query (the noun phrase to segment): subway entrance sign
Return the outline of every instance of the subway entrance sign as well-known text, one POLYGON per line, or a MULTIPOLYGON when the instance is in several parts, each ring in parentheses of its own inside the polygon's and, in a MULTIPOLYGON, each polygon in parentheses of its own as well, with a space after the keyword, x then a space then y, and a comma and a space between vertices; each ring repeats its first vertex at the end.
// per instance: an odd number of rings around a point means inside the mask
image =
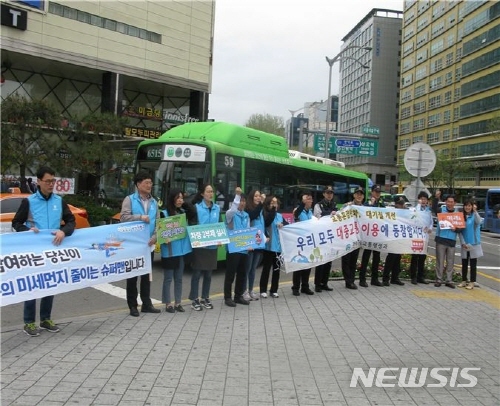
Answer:
MULTIPOLYGON (((370 157, 375 157, 378 153, 378 140, 345 138, 338 138, 331 136, 329 138, 329 153, 352 155, 358 155, 370 157)), ((325 134, 315 134, 314 139, 314 150, 318 152, 325 152, 325 134)))

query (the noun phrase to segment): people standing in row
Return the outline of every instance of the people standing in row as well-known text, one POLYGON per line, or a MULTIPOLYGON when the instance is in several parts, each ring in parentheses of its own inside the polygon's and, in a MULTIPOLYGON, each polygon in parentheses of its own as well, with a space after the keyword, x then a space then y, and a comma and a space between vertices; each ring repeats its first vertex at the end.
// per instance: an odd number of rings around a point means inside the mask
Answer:
MULTIPOLYGON (((153 186, 152 177, 147 171, 141 170, 134 176, 134 183, 137 191, 123 199, 120 217, 120 222, 142 221, 149 225, 149 239, 147 243, 151 251, 151 263, 153 263, 155 246, 157 235, 157 224, 160 214, 157 202, 152 196, 151 192, 153 186)), ((160 313, 162 310, 154 308, 150 295, 150 286, 152 274, 152 269, 149 273, 141 275, 140 284, 140 296, 142 303, 141 312, 146 313, 160 313)), ((127 302, 130 312, 130 316, 139 317, 137 295, 138 297, 137 283, 138 277, 127 278, 126 290, 127 302)))
MULTIPOLYGON (((314 293, 309 287, 309 279, 311 271, 311 267, 307 269, 304 269, 293 272, 292 281, 293 279, 292 291, 293 295, 298 296, 302 293, 309 295, 313 295, 314 293)), ((302 200, 298 207, 294 211, 294 218, 296 222, 300 221, 304 221, 312 219, 313 215, 313 210, 312 208, 313 200, 311 192, 307 191, 302 194, 302 200)))
MULTIPOLYGON (((443 279, 443 272, 446 271, 446 280, 445 285, 450 288, 454 289, 455 285, 452 280, 454 263, 455 249, 457 233, 460 231, 455 226, 451 225, 450 228, 442 228, 440 220, 439 222, 438 220, 435 240, 436 246, 436 280, 434 286, 439 287, 442 285, 443 279)), ((441 207, 440 213, 456 213, 455 204, 455 197, 452 195, 448 195, 445 201, 445 205, 441 207)))
MULTIPOLYGON (((380 262, 380 251, 373 250, 363 249, 363 251, 359 276, 359 285, 363 287, 368 287, 366 280, 366 274, 369 261, 373 252, 372 260, 371 269, 371 285, 376 286, 382 286, 382 284, 378 278, 378 269, 380 262)), ((385 204, 381 196, 381 189, 380 185, 374 184, 371 189, 371 196, 369 200, 365 203, 365 206, 377 207, 381 207, 386 208, 385 204)))
POLYGON ((481 245, 481 237, 480 228, 482 220, 477 211, 477 207, 474 201, 469 199, 464 202, 463 211, 465 222, 465 229, 463 229, 459 235, 461 246, 462 276, 462 282, 457 286, 464 287, 469 290, 473 289, 476 281, 477 271, 477 259, 483 256, 483 253, 481 245), (470 262, 470 281, 468 282, 467 277, 469 264, 470 262))
MULTIPOLYGON (((52 242, 55 246, 59 246, 66 236, 71 236, 75 228, 75 218, 68 206, 61 197, 53 193, 55 182, 55 171, 48 167, 41 167, 37 172, 37 180, 38 188, 36 192, 28 197, 23 199, 12 221, 12 227, 16 232, 31 231, 37 233, 41 230, 51 229, 54 236, 52 242), (61 219, 65 223, 61 227, 61 219)), ((59 327, 52 321, 51 315, 54 295, 42 297, 40 305, 40 328, 36 326, 36 299, 30 300, 24 302, 24 332, 31 337, 35 337, 40 335, 40 329, 46 330, 55 334, 60 331, 59 327)))
POLYGON ((265 250, 263 252, 263 264, 260 281, 260 296, 267 299, 267 290, 270 270, 272 270, 271 283, 269 295, 274 298, 279 298, 278 291, 280 276, 280 265, 281 245, 279 237, 279 229, 288 223, 278 211, 280 206, 279 199, 275 196, 267 196, 264 203, 263 212, 266 230, 266 234, 268 237, 265 250))
MULTIPOLYGON (((251 227, 256 227, 261 232, 262 238, 264 238, 265 228, 264 220, 262 211, 263 209, 263 200, 265 196, 261 194, 259 190, 251 190, 248 196, 245 211, 249 214, 251 227)), ((262 259, 263 251, 262 249, 256 249, 249 252, 248 255, 246 267, 245 290, 244 296, 245 300, 259 300, 259 295, 254 290, 256 270, 262 259)))
MULTIPOLYGON (((192 252, 191 244, 187 232, 185 237, 181 239, 172 241, 168 241, 160 246, 161 250, 161 260, 164 276, 162 291, 162 301, 165 305, 165 309, 167 313, 183 312, 185 311, 181 304, 182 296, 182 279, 188 254, 192 252), (174 281, 174 298, 175 302, 173 306, 172 305, 170 288, 172 280, 174 281)), ((167 197, 166 209, 160 213, 160 217, 166 218, 178 215, 185 214, 187 225, 193 225, 197 223, 197 216, 196 209, 190 204, 184 201, 183 192, 179 189, 171 189, 167 197)))
MULTIPOLYGON (((323 199, 314 206, 313 215, 319 219, 319 218, 335 214, 337 210, 335 201, 334 200, 334 192, 332 186, 326 186, 323 190, 323 199)), ((314 283, 315 285, 315 292, 327 291, 331 291, 333 290, 328 284, 332 263, 332 260, 330 262, 316 266, 315 271, 314 283)))
MULTIPOLYGON (((191 307, 196 311, 200 311, 204 308, 209 309, 213 309, 213 305, 209 297, 211 284, 211 278, 213 270, 217 268, 217 246, 208 246, 210 247, 197 248, 193 249, 193 255, 191 284, 191 288, 189 298, 192 302, 191 307), (199 295, 199 281, 202 274, 203 280, 201 294, 201 301, 199 295)), ((220 207, 213 202, 214 194, 214 188, 209 184, 204 184, 199 192, 193 201, 197 212, 198 221, 198 225, 218 223, 220 218, 220 207)))
MULTIPOLYGON (((392 284, 402 286, 405 284, 399 279, 399 275, 401 271, 401 259, 402 255, 395 253, 388 253, 385 261, 383 273, 382 282, 384 286, 389 286, 392 284)), ((405 209, 405 200, 400 196, 395 202, 395 209, 405 209)))
MULTIPOLYGON (((429 282, 425 279, 424 268, 427 255, 424 253, 418 254, 416 253, 411 255, 410 273, 411 283, 415 285, 419 283, 422 284, 428 284, 429 282)), ((429 195, 425 191, 421 191, 418 195, 418 203, 414 211, 421 211, 430 213, 431 211, 429 207, 429 195)), ((428 216, 430 217, 429 223, 423 230, 425 233, 432 234, 433 224, 432 216, 428 216)))
MULTIPOLYGON (((242 296, 245 290, 245 283, 248 255, 248 251, 240 251, 242 252, 227 253, 226 260, 226 268, 224 282, 224 300, 226 305, 235 308, 236 304, 249 305, 249 301, 242 296), (236 280, 234 288, 234 300, 232 297, 232 286, 236 275, 236 280)), ((246 199, 242 192, 241 188, 237 187, 235 191, 235 197, 230 209, 226 213, 226 224, 228 229, 233 230, 246 229, 250 227, 250 219, 249 214, 245 211, 246 199)))
MULTIPOLYGON (((359 289, 355 283, 355 276, 357 264, 360 248, 357 248, 341 257, 341 266, 346 288, 354 290, 359 289)), ((353 194, 353 200, 344 206, 364 206, 365 193, 362 187, 358 187, 353 194)))

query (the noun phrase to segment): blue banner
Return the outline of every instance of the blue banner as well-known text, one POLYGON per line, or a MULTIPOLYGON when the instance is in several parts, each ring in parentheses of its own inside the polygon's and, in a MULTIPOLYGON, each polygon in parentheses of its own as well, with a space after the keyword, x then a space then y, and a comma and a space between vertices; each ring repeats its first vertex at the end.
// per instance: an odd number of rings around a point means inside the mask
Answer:
POLYGON ((238 252, 247 251, 251 249, 264 249, 265 245, 266 239, 264 235, 262 235, 262 231, 255 227, 250 228, 235 230, 228 230, 230 242, 227 247, 229 253, 233 253, 238 252))
POLYGON ((38 233, 30 231, 1 235, 0 272, 1 307, 28 300, 84 288, 98 284, 113 282, 148 273, 151 269, 151 251, 147 243, 149 239, 149 228, 144 222, 130 222, 75 230, 72 236, 66 237, 58 247, 52 243, 54 237, 51 230, 43 230, 38 233))
POLYGON ((192 249, 193 248, 197 248, 227 244, 229 243, 228 233, 225 224, 222 222, 218 223, 214 223, 201 225, 192 226, 188 226, 187 229, 192 249))

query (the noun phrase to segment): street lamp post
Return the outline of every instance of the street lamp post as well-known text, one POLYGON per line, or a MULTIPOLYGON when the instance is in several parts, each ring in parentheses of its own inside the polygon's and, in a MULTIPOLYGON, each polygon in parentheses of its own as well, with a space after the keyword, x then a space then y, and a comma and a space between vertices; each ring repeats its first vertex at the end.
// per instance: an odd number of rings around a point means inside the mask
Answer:
MULTIPOLYGON (((292 149, 293 147, 293 133, 294 117, 295 113, 299 112, 299 111, 304 109, 304 107, 294 110, 287 110, 290 112, 291 116, 290 128, 289 148, 292 149)), ((300 145, 301 141, 299 138, 299 151, 301 151, 301 147, 300 145)), ((299 136, 300 138, 300 133, 299 136)))
POLYGON ((351 49, 360 49, 370 51, 373 49, 370 47, 366 47, 355 45, 350 45, 344 49, 338 54, 332 58, 325 57, 329 67, 328 95, 327 104, 326 123, 325 136, 325 158, 328 158, 329 154, 329 141, 330 129, 331 107, 331 92, 332 70, 334 63, 341 59, 351 59, 356 62, 360 64, 362 68, 367 69, 370 67, 362 63, 359 59, 349 56, 342 56, 345 52, 351 49))

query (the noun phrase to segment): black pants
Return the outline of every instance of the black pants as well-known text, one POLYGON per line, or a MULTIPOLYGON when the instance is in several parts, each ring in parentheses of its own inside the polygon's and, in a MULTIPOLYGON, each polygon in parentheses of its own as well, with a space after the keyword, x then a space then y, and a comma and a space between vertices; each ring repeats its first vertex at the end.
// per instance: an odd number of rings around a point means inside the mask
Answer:
POLYGON ((332 264, 332 262, 329 262, 318 266, 316 266, 315 271, 314 284, 319 287, 321 286, 325 286, 328 284, 330 272, 332 264))
POLYGON ((358 258, 360 249, 359 248, 341 257, 341 262, 342 272, 346 285, 354 283, 355 279, 355 275, 357 263, 358 258))
POLYGON ((383 281, 395 281, 399 280, 399 275, 401 271, 400 263, 401 261, 401 254, 389 253, 386 258, 383 274, 383 281))
POLYGON ((467 252, 467 257, 466 259, 462 259, 462 281, 467 281, 467 273, 468 263, 470 260, 470 272, 471 270, 470 281, 472 282, 476 282, 477 272, 477 258, 470 258, 470 252, 467 252))
POLYGON ((426 257, 428 255, 424 254, 412 254, 411 258, 410 269, 410 274, 411 280, 414 280, 421 281, 425 279, 424 274, 424 269, 426 257))
POLYGON ((371 269, 371 281, 378 281, 378 269, 380 262, 380 252, 373 250, 368 250, 364 249, 362 256, 361 265, 359 276, 360 281, 366 281, 366 273, 369 260, 373 251, 373 255, 371 269))
MULTIPOLYGON (((137 284, 138 276, 127 279, 126 286, 126 291, 127 301, 129 309, 133 307, 138 307, 137 297, 138 293, 137 284)), ((140 284, 140 296, 143 306, 152 306, 152 302, 150 296, 150 277, 149 273, 140 276, 141 279, 140 284)), ((154 255, 154 251, 151 254, 151 260, 153 263, 154 255)))
POLYGON ((234 286, 235 299, 243 295, 244 291, 246 275, 246 268, 248 256, 247 254, 239 253, 228 253, 226 259, 226 268, 224 282, 224 299, 232 299, 232 285, 236 277, 235 288, 234 286))
POLYGON ((297 290, 302 289, 300 290, 308 289, 309 287, 309 279, 311 271, 310 267, 309 269, 305 269, 293 272, 293 276, 292 280, 293 280, 292 290, 297 290))
POLYGON ((280 277, 280 268, 279 257, 280 253, 264 250, 263 253, 263 266, 261 274, 260 283, 260 293, 264 293, 267 291, 269 276, 270 271, 272 270, 271 282, 270 293, 277 293, 280 277))

